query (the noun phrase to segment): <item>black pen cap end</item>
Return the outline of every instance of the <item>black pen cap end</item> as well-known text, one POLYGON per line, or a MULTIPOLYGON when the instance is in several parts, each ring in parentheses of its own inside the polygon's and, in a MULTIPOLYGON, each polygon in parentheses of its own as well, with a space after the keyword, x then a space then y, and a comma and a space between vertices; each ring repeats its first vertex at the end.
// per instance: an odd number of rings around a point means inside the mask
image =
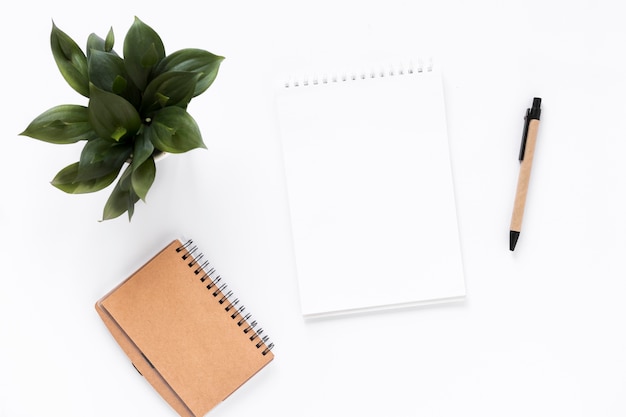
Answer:
POLYGON ((511 230, 510 233, 510 251, 514 251, 515 248, 519 237, 520 233, 519 231, 515 231, 511 230))
POLYGON ((539 120, 540 119, 541 109, 541 105, 542 99, 540 98, 534 97, 533 102, 529 117, 531 119, 535 119, 539 120))

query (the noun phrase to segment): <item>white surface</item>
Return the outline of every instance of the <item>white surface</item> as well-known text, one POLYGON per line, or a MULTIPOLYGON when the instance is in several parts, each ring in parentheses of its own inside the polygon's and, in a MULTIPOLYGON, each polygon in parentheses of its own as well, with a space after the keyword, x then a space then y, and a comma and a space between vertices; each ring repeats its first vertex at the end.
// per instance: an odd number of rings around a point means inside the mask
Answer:
POLYGON ((622 416, 626 414, 625 251, 626 173, 622 165, 626 149, 626 32, 622 3, 617 1, 365 1, 268 2, 176 3, 175 7, 144 1, 99 6, 78 2, 18 2, 5 12, 1 32, 3 41, 2 148, 0 167, 3 194, 0 215, 0 407, 1 417, 46 416, 171 416, 175 415, 133 369, 95 314, 93 303, 174 236, 191 235, 203 246, 276 343, 275 361, 213 412, 212 416, 495 416, 622 416), (377 56, 388 62, 408 51, 421 55, 436 54, 442 64, 468 298, 461 304, 305 322, 300 314, 272 92, 273 80, 318 64, 344 67, 358 57, 377 56), (17 136, 36 115, 59 103, 83 103, 58 74, 47 43, 52 21, 83 44, 92 30, 103 35, 113 25, 119 46, 135 14, 161 33, 168 51, 195 46, 226 56, 219 77, 208 92, 194 100, 189 110, 199 123, 209 150, 165 158, 159 165, 156 183, 145 204, 139 204, 132 224, 123 218, 98 224, 106 195, 68 196, 47 184, 57 171, 78 159, 79 147, 51 145, 17 136), (543 110, 522 236, 514 253, 508 251, 508 231, 518 171, 517 156, 524 112, 535 95, 543 98, 543 110))
POLYGON ((465 292, 442 84, 439 72, 417 67, 403 69, 404 73, 392 75, 387 64, 385 76, 372 76, 366 65, 354 79, 322 82, 318 85, 279 87, 277 91, 278 126, 282 145, 298 285, 302 312, 307 318, 410 306, 463 299, 465 292))

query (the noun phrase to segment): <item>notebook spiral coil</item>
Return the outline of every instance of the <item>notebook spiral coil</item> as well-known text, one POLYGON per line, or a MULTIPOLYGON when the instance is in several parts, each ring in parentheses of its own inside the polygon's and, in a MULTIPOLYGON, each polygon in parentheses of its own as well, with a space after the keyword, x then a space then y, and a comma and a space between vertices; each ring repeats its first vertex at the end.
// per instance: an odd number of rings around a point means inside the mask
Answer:
POLYGON ((209 261, 204 259, 204 254, 199 252, 198 246, 193 243, 193 240, 189 239, 182 245, 176 248, 176 252, 183 253, 180 258, 186 262, 188 267, 193 269, 194 274, 197 275, 199 280, 206 284, 206 288, 215 300, 224 307, 224 310, 248 338, 251 343, 258 349, 262 349, 261 354, 265 356, 273 349, 274 344, 270 342, 269 336, 264 334, 263 328, 257 328, 258 323, 254 320, 250 321, 252 317, 251 313, 245 311, 246 309, 244 305, 239 305, 240 300, 234 297, 233 291, 228 289, 228 285, 222 282, 222 278, 211 265, 209 261))
POLYGON ((375 69, 371 69, 367 71, 345 73, 341 73, 319 76, 315 75, 303 77, 286 81, 283 86, 285 88, 292 88, 313 86, 317 85, 334 84, 352 81, 381 78, 411 75, 433 71, 433 64, 432 60, 423 61, 418 59, 417 63, 411 63, 407 65, 401 65, 397 67, 391 67, 375 69))

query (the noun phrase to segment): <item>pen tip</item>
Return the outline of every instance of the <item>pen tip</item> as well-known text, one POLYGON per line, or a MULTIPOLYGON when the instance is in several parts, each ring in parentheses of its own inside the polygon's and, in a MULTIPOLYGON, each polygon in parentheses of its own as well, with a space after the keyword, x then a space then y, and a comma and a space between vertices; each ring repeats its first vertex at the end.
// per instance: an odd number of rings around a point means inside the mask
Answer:
POLYGON ((514 251, 515 248, 520 234, 520 232, 511 230, 510 233, 510 251, 514 251))

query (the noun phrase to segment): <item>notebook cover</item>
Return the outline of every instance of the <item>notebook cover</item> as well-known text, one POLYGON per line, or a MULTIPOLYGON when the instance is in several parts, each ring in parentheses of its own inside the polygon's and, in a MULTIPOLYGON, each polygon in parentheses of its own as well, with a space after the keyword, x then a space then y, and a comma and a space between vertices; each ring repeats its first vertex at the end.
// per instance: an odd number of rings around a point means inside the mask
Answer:
POLYGON ((230 302, 218 303, 225 295, 221 292, 207 289, 208 281, 201 282, 200 276, 194 272, 198 268, 187 266, 192 259, 182 260, 185 251, 177 253, 176 249, 183 246, 179 240, 175 240, 125 281, 96 303, 96 310, 109 330, 136 368, 165 400, 182 416, 200 417, 204 415, 227 397, 272 360, 274 356, 264 343, 259 345, 259 338, 254 331, 243 333, 250 323, 237 324, 242 320, 241 314, 231 318, 235 310, 225 311, 230 302))
POLYGON ((465 289, 441 77, 436 67, 399 71, 357 73, 300 80, 280 85, 277 97, 277 103, 302 312, 307 318, 460 300, 465 296, 465 289))

